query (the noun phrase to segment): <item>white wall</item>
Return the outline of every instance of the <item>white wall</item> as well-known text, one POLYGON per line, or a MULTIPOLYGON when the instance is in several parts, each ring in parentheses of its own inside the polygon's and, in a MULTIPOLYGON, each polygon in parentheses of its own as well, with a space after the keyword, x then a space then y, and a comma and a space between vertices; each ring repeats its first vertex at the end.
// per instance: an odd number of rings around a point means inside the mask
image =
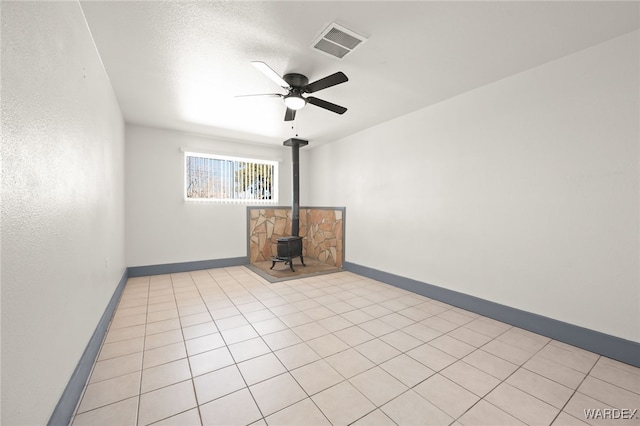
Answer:
POLYGON ((124 241, 124 124, 117 102, 77 2, 2 2, 2 268, 2 425, 27 425, 46 424, 54 409, 125 270, 124 241))
MULTIPOLYGON (((242 257, 247 256, 247 238, 246 205, 184 202, 184 154, 180 148, 201 152, 280 161, 279 170, 280 189, 278 205, 291 205, 291 156, 290 147, 255 145, 213 139, 201 136, 173 131, 133 125, 126 125, 126 171, 127 187, 126 230, 127 266, 139 266, 242 257)), ((303 155, 301 150, 301 165, 303 155)))
POLYGON ((634 341, 640 341, 639 228, 639 33, 634 32, 345 138, 312 151, 310 189, 313 204, 346 205, 346 261, 351 262, 447 288, 634 341))

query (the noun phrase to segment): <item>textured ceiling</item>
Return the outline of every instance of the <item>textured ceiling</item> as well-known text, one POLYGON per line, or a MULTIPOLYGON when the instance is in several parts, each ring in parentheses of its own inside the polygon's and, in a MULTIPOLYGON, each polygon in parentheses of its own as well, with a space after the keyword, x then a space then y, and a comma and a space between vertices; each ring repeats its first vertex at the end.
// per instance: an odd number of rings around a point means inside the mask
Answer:
POLYGON ((528 2, 338 1, 180 2, 82 1, 81 5, 127 122, 200 133, 227 139, 276 144, 296 135, 319 145, 386 121, 629 32, 639 28, 639 2, 528 2), (317 92, 314 96, 347 107, 345 115, 338 115, 310 105, 299 111, 293 123, 283 121, 285 108, 281 98, 235 98, 242 94, 286 92, 252 67, 250 61, 265 61, 281 75, 291 72, 302 73, 313 81, 338 71, 344 72, 351 81, 317 92), (330 22, 336 22, 368 38, 363 45, 342 60, 311 50, 310 44, 330 22))

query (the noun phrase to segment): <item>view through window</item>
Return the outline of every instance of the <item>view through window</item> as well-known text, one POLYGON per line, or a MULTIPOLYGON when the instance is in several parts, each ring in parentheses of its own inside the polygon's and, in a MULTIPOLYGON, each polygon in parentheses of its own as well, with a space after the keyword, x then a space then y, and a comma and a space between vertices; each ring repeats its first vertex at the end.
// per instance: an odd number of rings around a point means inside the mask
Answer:
POLYGON ((195 200, 221 202, 256 203, 277 203, 278 162, 274 161, 232 157, 189 152, 185 152, 185 199, 190 200, 195 200))

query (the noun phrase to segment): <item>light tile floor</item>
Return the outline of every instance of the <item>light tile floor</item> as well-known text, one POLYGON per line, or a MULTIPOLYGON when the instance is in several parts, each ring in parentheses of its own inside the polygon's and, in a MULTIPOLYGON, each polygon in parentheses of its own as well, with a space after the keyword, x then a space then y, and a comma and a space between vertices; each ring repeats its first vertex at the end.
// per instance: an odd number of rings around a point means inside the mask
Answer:
POLYGON ((640 414, 615 410, 640 409, 640 369, 348 272, 306 278, 270 284, 244 266, 186 273, 129 279, 74 418, 73 425, 249 425, 464 425, 523 425, 640 424, 640 414), (597 419, 586 419, 585 410, 592 410, 597 419), (603 417, 632 417, 607 420, 603 417))

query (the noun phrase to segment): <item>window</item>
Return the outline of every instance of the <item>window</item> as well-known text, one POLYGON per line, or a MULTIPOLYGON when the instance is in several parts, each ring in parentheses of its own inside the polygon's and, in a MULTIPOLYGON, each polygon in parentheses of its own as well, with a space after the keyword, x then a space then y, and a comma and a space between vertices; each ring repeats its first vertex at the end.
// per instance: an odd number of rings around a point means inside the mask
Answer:
POLYGON ((253 202, 274 204, 278 202, 278 162, 261 160, 223 156, 189 152, 185 152, 185 200, 224 202, 251 203, 253 202))

